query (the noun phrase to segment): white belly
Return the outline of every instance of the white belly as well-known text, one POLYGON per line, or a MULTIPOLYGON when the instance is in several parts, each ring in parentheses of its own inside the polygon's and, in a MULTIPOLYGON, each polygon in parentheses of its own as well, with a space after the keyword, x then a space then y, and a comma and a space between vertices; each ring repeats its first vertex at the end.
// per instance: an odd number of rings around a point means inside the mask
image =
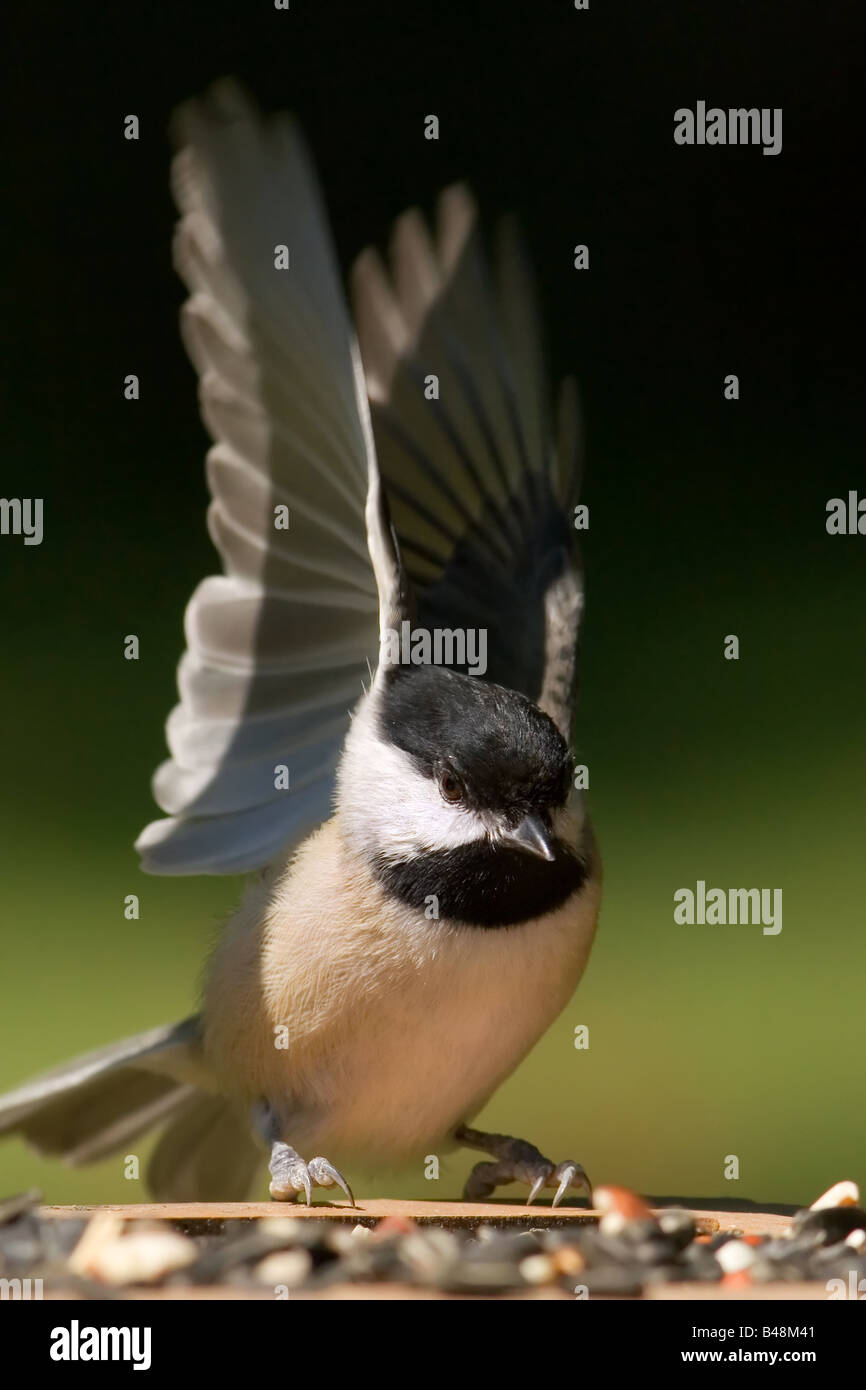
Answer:
POLYGON ((213 962, 205 996, 205 1040, 211 1065, 240 1092, 253 1098, 264 1096, 284 1121, 284 1139, 306 1155, 321 1151, 338 1164, 347 1154, 389 1161, 423 1151, 480 1108, 568 1002, 584 968, 594 934, 601 880, 594 876, 575 897, 550 916, 513 928, 450 927, 386 898, 363 864, 347 858, 333 820, 306 844, 268 902, 264 890, 255 891, 240 910, 213 962))

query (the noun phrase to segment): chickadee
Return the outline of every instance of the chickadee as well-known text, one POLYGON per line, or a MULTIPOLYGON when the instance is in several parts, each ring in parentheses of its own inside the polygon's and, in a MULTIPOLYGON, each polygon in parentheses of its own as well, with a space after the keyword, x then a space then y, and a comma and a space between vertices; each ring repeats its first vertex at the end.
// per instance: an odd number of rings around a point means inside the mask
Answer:
POLYGON ((175 261, 191 293, 182 313, 183 338, 200 376, 203 417, 215 442, 208 456, 209 525, 226 573, 202 581, 188 605, 178 704, 166 723, 171 759, 156 771, 153 793, 167 817, 148 825, 136 843, 146 872, 174 874, 257 872, 208 964, 199 1015, 84 1056, 0 1099, 0 1132, 19 1131, 40 1150, 80 1164, 121 1149, 153 1127, 163 1127, 146 1176, 158 1200, 243 1199, 268 1151, 272 1197, 289 1201, 317 1186, 352 1192, 333 1160, 391 1163, 459 1143, 489 1155, 472 1170, 465 1195, 477 1199, 514 1180, 539 1189, 590 1188, 580 1164, 550 1162, 530 1144, 467 1126, 572 997, 591 948, 600 900, 601 865, 569 753, 583 584, 573 538, 579 432, 574 387, 565 383, 553 437, 532 290, 513 227, 502 227, 495 283, 490 282, 470 194, 460 185, 441 194, 435 242, 415 210, 394 228, 390 273, 370 249, 353 267, 356 337, 343 296, 317 183, 297 128, 285 115, 263 123, 232 83, 181 109, 173 185, 180 213, 175 261), (414 664, 438 635, 460 658, 464 634, 486 634, 486 663, 414 664))

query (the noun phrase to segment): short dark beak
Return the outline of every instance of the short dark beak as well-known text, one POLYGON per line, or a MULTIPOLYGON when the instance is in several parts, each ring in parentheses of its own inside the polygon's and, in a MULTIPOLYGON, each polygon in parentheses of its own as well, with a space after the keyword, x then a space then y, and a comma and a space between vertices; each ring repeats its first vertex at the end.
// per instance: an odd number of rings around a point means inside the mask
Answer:
POLYGON ((527 815, 514 830, 502 832, 500 837, 502 842, 513 847, 551 862, 555 857, 552 834, 539 817, 534 815, 527 815))

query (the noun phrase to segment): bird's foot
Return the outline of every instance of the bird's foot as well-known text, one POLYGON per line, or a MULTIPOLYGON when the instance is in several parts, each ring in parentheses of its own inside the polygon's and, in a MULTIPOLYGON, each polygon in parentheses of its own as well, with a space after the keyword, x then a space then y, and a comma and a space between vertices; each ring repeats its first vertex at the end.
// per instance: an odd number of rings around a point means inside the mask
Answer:
POLYGON ((273 1141, 269 1166, 271 1178, 269 1190, 272 1198, 277 1201, 294 1201, 300 1192, 304 1193, 306 1204, 311 1205, 311 1190, 313 1186, 324 1188, 339 1187, 349 1199, 351 1205, 355 1206, 354 1197, 348 1184, 338 1170, 326 1159, 318 1155, 306 1163, 295 1150, 281 1141, 273 1141))
POLYGON ((585 1193, 592 1205, 592 1190, 589 1178, 580 1164, 569 1159, 555 1165, 528 1142, 507 1136, 480 1132, 461 1125, 454 1134, 459 1143, 492 1154, 493 1161, 479 1163, 472 1169, 464 1189, 464 1199, 472 1201, 491 1196, 496 1187, 513 1182, 520 1182, 529 1185, 527 1205, 531 1204, 544 1186, 557 1188, 551 1206, 556 1207, 570 1187, 585 1193))

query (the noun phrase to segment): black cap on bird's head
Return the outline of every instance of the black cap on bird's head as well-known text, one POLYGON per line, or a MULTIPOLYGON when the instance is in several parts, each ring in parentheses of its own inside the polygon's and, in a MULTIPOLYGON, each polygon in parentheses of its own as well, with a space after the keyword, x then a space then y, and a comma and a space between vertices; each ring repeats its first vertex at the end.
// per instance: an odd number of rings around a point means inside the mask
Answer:
POLYGON ((515 926, 554 911, 582 887, 591 871, 591 849, 579 794, 572 791, 573 759, 555 722, 521 694, 438 665, 381 667, 369 694, 356 710, 339 769, 337 806, 345 842, 360 851, 389 896, 433 919, 481 927, 515 926))
POLYGON ((571 788, 574 763, 567 744, 551 719, 519 693, 438 666, 390 667, 384 685, 378 720, 382 736, 406 754, 422 774, 437 781, 443 799, 474 812, 488 822, 491 834, 503 843, 547 859, 554 858, 549 813, 565 805, 571 788))

